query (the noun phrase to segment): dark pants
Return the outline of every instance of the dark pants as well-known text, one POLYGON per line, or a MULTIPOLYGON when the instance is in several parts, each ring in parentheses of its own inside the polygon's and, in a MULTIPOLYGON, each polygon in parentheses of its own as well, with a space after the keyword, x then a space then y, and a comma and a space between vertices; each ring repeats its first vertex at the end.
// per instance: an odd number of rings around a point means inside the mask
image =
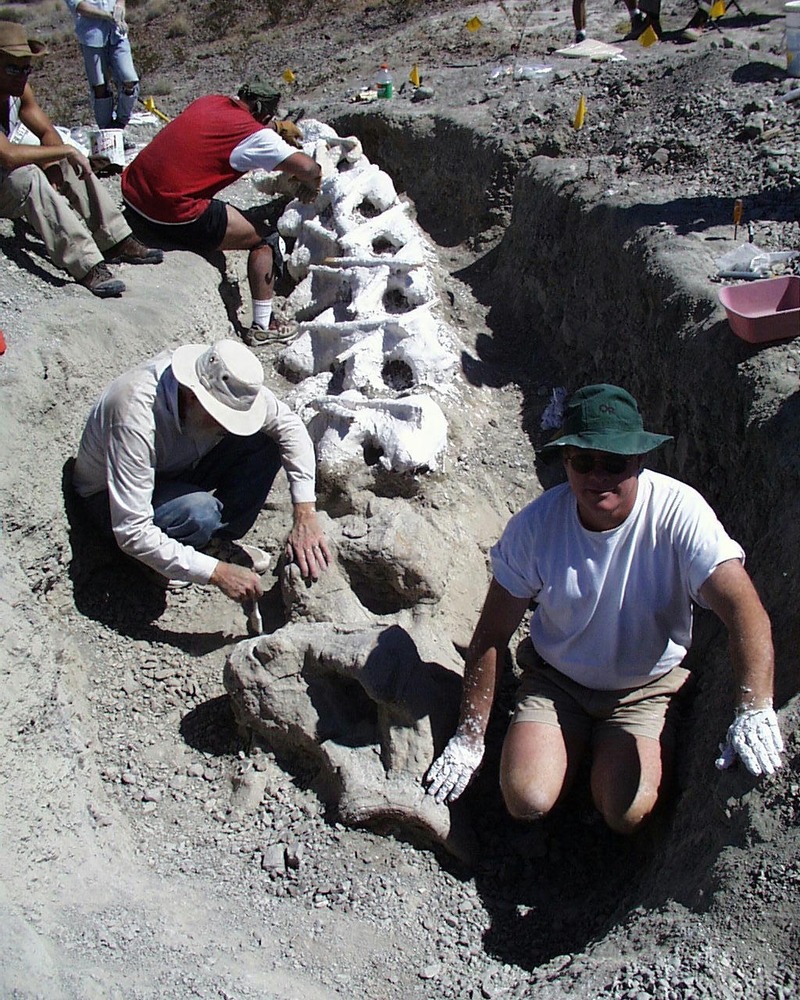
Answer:
MULTIPOLYGON (((272 439, 260 432, 246 438, 229 434, 193 467, 175 478, 157 475, 153 494, 154 524, 170 537, 198 549, 203 549, 214 536, 229 539, 240 539, 252 527, 263 505, 281 465, 279 448, 272 439)), ((84 499, 84 505, 106 535, 113 537, 108 493, 104 491, 84 499)))

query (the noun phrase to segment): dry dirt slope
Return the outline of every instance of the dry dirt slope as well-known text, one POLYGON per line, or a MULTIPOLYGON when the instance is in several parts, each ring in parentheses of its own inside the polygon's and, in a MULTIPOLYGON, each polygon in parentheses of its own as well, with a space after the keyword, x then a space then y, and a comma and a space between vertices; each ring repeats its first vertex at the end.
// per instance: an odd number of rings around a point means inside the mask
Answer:
MULTIPOLYGON (((4 880, 4 989, 10 996, 457 996, 778 997, 796 994, 797 781, 794 768, 757 788, 740 775, 717 778, 708 765, 729 707, 719 696, 728 667, 723 654, 708 655, 683 765, 676 821, 652 843, 622 844, 580 821, 582 803, 534 834, 492 821, 501 809, 488 780, 475 800, 487 859, 475 876, 394 842, 338 830, 325 822, 303 782, 289 786, 265 759, 274 794, 258 823, 225 821, 232 780, 243 767, 219 686, 221 649, 240 629, 239 617, 213 595, 161 605, 149 595, 120 599, 120 566, 106 567, 91 587, 71 547, 60 492, 61 473, 96 383, 166 345, 205 337, 226 321, 215 268, 174 253, 157 277, 130 269, 131 295, 102 305, 19 257, 5 228, 1 315, 15 351, 3 361, 3 623, 6 678, 3 711, 4 880), (284 836, 303 844, 307 853, 296 880, 273 879, 259 867, 265 847, 284 836)), ((489 313, 491 326, 465 353, 465 372, 506 390, 505 417, 514 420, 518 403, 533 438, 545 375, 540 343, 551 344, 565 381, 612 376, 636 389, 653 420, 681 434, 672 466, 711 494, 744 541, 776 624, 782 702, 797 690, 797 522, 791 488, 797 476, 797 349, 787 346, 754 352, 731 340, 707 282, 717 245, 729 246, 730 197, 746 193, 760 233, 777 245, 795 238, 791 148, 735 139, 747 114, 772 115, 791 140, 792 108, 767 105, 784 88, 774 3, 748 37, 762 42, 758 50, 709 42, 692 55, 674 45, 632 54, 629 68, 575 68, 546 95, 486 86, 483 69, 509 53, 513 32, 466 40, 446 5, 339 7, 335 18, 320 19, 317 5, 298 27, 277 24, 240 59, 238 36, 195 36, 214 6, 201 4, 182 36, 131 2, 144 56, 166 80, 159 102, 174 111, 192 94, 235 85, 242 63, 306 66, 310 85, 296 99, 346 119, 401 181, 489 313), (398 37, 421 44, 438 97, 427 108, 397 101, 396 116, 351 118, 342 93, 368 78, 380 54, 397 52, 398 37), (582 87, 611 110, 575 135, 564 124, 582 87), (516 174, 533 152, 585 158, 526 167, 516 189, 516 222, 500 246, 516 174), (741 186, 720 188, 718 164, 725 160, 741 186), (737 473, 743 468, 757 478, 757 492, 737 473), (629 203, 605 207, 611 190, 629 203), (573 262, 589 254, 579 279, 573 262)), ((71 71, 83 93, 64 12, 52 4, 24 4, 15 9, 64 33, 39 79, 43 102, 61 100, 71 71)), ((542 33, 530 57, 569 39, 569 11, 541 9, 542 33)), ((608 41, 619 9, 596 12, 608 41)), ((479 5, 485 22, 503 24, 498 6, 479 5)), ((515 475, 509 461, 497 489, 515 475)), ((676 25, 688 12, 668 11, 676 25)))

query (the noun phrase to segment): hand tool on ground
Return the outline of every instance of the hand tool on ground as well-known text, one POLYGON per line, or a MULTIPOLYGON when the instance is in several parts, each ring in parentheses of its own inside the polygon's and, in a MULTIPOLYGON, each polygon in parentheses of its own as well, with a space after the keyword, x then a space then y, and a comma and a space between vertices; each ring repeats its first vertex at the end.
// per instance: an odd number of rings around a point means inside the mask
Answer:
POLYGON ((251 636, 255 636, 263 634, 263 623, 257 599, 248 599, 243 602, 243 608, 246 613, 248 634, 251 636))
POLYGON ((171 118, 157 108, 153 97, 149 95, 146 99, 139 98, 140 103, 142 103, 146 110, 151 113, 154 114, 165 122, 170 122, 171 118))
POLYGON ((743 201, 740 199, 736 199, 734 203, 733 215, 734 229, 734 241, 737 237, 738 228, 741 223, 743 214, 743 201))

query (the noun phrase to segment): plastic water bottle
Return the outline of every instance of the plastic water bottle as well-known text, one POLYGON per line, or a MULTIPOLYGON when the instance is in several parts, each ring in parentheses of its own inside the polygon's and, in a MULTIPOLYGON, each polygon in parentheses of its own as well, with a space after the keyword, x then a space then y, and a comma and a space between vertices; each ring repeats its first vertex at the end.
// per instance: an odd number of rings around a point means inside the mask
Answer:
POLYGON ((383 63, 377 73, 375 79, 375 83, 378 98, 389 99, 393 97, 393 80, 387 64, 383 63))

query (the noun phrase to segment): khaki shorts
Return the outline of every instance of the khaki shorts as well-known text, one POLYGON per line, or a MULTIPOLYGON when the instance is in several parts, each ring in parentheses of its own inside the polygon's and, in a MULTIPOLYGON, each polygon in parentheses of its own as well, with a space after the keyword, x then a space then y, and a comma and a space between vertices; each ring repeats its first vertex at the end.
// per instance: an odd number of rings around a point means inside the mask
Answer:
POLYGON ((517 706, 511 723, 537 722, 558 727, 569 737, 587 740, 608 733, 620 732, 659 740, 673 729, 677 694, 686 690, 691 672, 679 666, 641 687, 611 691, 590 689, 574 681, 543 661, 535 651, 529 638, 520 643, 517 656, 524 673, 517 697, 517 706))

